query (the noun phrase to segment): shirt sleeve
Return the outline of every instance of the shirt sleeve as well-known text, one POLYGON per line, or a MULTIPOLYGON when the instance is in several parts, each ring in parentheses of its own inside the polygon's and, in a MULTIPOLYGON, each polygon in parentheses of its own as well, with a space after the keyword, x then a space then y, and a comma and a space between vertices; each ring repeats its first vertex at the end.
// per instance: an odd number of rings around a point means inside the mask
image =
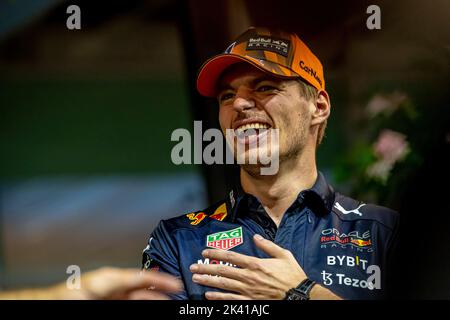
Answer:
MULTIPOLYGON (((142 265, 143 270, 153 270, 168 273, 182 280, 178 259, 178 253, 174 240, 167 231, 164 221, 161 221, 152 233, 149 239, 147 247, 143 250, 142 265)), ((187 300, 188 298, 186 291, 184 290, 176 294, 169 294, 169 297, 174 300, 187 300)))

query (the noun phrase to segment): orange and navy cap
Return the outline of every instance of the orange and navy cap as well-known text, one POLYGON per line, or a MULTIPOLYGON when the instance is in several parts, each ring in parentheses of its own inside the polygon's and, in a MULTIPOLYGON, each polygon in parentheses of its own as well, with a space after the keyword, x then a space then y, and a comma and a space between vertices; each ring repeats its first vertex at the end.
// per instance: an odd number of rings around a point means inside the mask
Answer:
POLYGON ((299 37, 295 34, 277 30, 270 30, 266 28, 259 28, 251 27, 238 37, 223 53, 213 57, 206 61, 200 68, 197 79, 197 89, 202 96, 213 97, 217 94, 216 90, 217 82, 224 71, 230 66, 239 62, 246 62, 265 72, 269 73, 282 78, 296 78, 300 77, 317 89, 325 89, 325 82, 322 65, 319 60, 299 37))

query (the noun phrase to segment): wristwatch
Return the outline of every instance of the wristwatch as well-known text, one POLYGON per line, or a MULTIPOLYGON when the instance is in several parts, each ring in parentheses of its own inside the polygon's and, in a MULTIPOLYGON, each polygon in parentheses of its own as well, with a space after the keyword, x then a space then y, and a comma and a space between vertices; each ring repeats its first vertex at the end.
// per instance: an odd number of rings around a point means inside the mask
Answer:
POLYGON ((296 288, 293 288, 287 291, 284 300, 309 300, 310 298, 310 292, 313 287, 316 283, 316 282, 307 278, 301 282, 296 288))

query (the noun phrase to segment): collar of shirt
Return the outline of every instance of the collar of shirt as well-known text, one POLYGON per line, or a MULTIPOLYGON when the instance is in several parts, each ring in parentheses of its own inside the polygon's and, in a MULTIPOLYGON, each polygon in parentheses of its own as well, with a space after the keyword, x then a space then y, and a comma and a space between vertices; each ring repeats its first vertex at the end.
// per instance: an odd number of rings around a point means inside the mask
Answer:
MULTIPOLYGON (((318 176, 313 186, 309 189, 301 191, 297 197, 296 202, 292 205, 301 204, 308 206, 311 211, 320 216, 328 214, 331 210, 334 202, 334 190, 327 182, 323 175, 319 170, 318 176)), ((245 192, 239 182, 229 193, 227 200, 227 205, 231 212, 230 221, 233 223, 241 212, 246 212, 250 211, 256 213, 265 211, 257 198, 252 195, 245 192), (241 210, 245 208, 246 210, 241 210)))

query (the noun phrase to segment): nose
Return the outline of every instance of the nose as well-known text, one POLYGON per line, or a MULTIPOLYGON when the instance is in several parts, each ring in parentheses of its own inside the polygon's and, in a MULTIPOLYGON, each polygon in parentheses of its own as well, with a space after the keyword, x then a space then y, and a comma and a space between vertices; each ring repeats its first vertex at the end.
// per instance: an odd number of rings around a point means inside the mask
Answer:
POLYGON ((252 97, 250 93, 248 90, 243 89, 237 91, 235 98, 233 102, 233 106, 234 110, 238 112, 242 112, 243 110, 250 109, 255 107, 255 102, 252 97))

